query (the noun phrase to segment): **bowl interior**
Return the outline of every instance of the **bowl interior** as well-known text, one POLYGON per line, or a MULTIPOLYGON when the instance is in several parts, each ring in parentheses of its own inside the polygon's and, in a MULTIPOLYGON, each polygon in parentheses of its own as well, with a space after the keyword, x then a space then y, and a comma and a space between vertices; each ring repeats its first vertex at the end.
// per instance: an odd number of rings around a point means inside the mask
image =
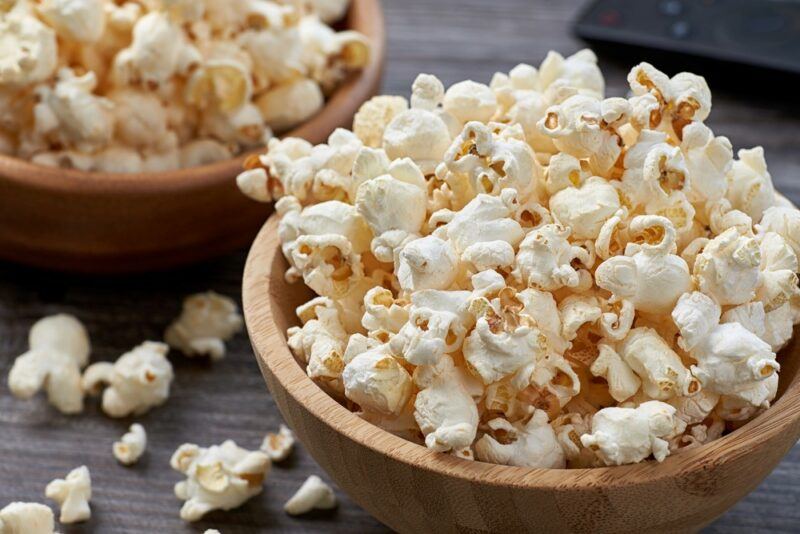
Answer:
POLYGON ((772 407, 741 427, 708 444, 675 452, 662 463, 648 461, 633 465, 568 470, 532 469, 467 461, 448 455, 440 454, 391 434, 365 421, 341 405, 306 376, 304 368, 293 356, 286 343, 286 329, 299 323, 293 310, 316 295, 301 283, 289 284, 283 279, 287 264, 281 253, 277 238, 277 217, 273 216, 261 231, 251 250, 244 276, 244 308, 250 336, 262 367, 268 369, 304 407, 342 433, 364 445, 404 462, 415 464, 424 463, 426 467, 451 475, 498 484, 561 487, 565 484, 591 485, 600 480, 605 484, 626 484, 638 477, 650 480, 668 477, 702 468, 712 457, 721 462, 745 454, 752 448, 751 438, 756 435, 759 441, 768 440, 789 429, 796 432, 800 418, 800 382, 798 375, 800 364, 800 347, 795 337, 779 355, 781 366, 778 396, 772 407))

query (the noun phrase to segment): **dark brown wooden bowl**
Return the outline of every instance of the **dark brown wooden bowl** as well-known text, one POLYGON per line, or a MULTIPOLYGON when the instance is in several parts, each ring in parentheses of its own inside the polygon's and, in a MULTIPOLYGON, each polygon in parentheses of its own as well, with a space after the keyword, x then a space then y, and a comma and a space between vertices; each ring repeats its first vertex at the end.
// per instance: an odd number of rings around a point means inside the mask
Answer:
POLYGON ((245 318, 253 348, 267 385, 282 414, 311 455, 352 499, 389 527, 399 532, 482 533, 542 532, 635 533, 692 532, 710 523, 753 489, 771 472, 800 436, 800 346, 795 339, 778 355, 781 364, 779 396, 773 406, 739 429, 708 444, 675 452, 661 464, 651 461, 626 466, 568 470, 530 469, 472 462, 436 452, 393 435, 357 417, 318 387, 294 358, 286 343, 286 329, 298 323, 293 310, 313 296, 301 283, 290 285, 283 279, 287 264, 281 253, 277 235, 277 216, 271 217, 251 247, 244 274, 243 299, 245 318))
MULTIPOLYGON (((168 172, 133 174, 93 173, 40 166, 15 158, 0 155, 0 258, 43 268, 91 273, 119 273, 168 268, 205 259, 248 246, 270 212, 263 205, 252 202, 239 192, 234 178, 241 170, 245 154, 234 159, 205 166, 168 172)), ((378 91, 384 62, 385 35, 382 11, 379 0, 353 0, 345 25, 366 35, 372 43, 372 56, 368 66, 337 89, 320 112, 307 122, 284 135, 304 138, 315 144, 323 142, 336 127, 351 127, 353 116, 361 104, 378 91)))

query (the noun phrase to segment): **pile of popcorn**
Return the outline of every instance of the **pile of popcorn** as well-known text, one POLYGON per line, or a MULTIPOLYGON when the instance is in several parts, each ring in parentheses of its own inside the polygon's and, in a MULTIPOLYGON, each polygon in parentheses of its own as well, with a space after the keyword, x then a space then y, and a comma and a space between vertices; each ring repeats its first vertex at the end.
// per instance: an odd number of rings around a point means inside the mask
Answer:
POLYGON ((711 110, 711 95, 704 78, 687 72, 670 77, 644 62, 629 72, 630 97, 604 99, 604 80, 593 53, 585 50, 566 58, 551 52, 538 69, 525 64, 495 75, 489 86, 465 80, 446 89, 436 77, 421 74, 414 82, 411 99, 384 95, 367 102, 354 118, 353 131, 336 130, 326 144, 314 146, 300 139, 270 140, 266 154, 249 160, 237 182, 244 193, 259 201, 277 200, 280 243, 289 264, 288 281, 303 280, 318 296, 296 310, 302 325, 288 330, 288 344, 314 381, 368 421, 437 451, 492 463, 539 468, 575 468, 634 463, 712 441, 766 409, 776 395, 779 367, 775 353, 787 343, 800 316, 797 270, 800 251, 800 212, 774 191, 761 147, 740 151, 735 159, 729 139, 716 135, 703 123, 711 110))
POLYGON ((352 71, 362 68, 370 57, 367 39, 355 31, 335 31, 328 25, 344 17, 350 0, 0 0, 0 152, 44 165, 92 171, 119 172, 157 172, 201 165, 229 158, 246 149, 264 145, 271 136, 306 121, 323 106, 325 97, 352 71))
MULTIPOLYGON (((206 356, 218 361, 225 356, 226 342, 242 329, 243 320, 235 303, 229 298, 210 291, 187 297, 180 314, 164 332, 165 343, 148 340, 114 361, 89 364, 91 344, 86 327, 74 316, 61 314, 45 317, 34 324, 29 333, 29 350, 15 360, 8 377, 8 388, 16 398, 27 399, 44 390, 54 408, 67 415, 84 412, 84 396, 102 394, 101 409, 112 418, 139 416, 167 402, 175 373, 167 355, 171 346, 189 357, 206 356)), ((281 425, 279 432, 267 434, 258 450, 250 451, 230 440, 206 448, 190 443, 180 445, 171 457, 170 466, 186 478, 175 485, 174 494, 184 502, 179 514, 184 521, 197 521, 211 511, 237 508, 261 492, 273 462, 281 462, 290 456, 296 440, 288 427, 281 425)), ((43 494, 58 503, 60 510, 59 520, 63 525, 91 520, 92 479, 89 467, 80 465, 63 478, 50 481, 43 494)), ((40 503, 14 502, 0 509, 0 534, 53 534, 55 526, 53 511, 40 503)), ((329 509, 338 505, 333 490, 318 477, 312 475, 285 504, 285 511, 291 515, 303 514, 316 509, 329 509)), ((110 449, 121 465, 132 466, 145 454, 148 442, 147 433, 141 424, 135 423, 110 449)))

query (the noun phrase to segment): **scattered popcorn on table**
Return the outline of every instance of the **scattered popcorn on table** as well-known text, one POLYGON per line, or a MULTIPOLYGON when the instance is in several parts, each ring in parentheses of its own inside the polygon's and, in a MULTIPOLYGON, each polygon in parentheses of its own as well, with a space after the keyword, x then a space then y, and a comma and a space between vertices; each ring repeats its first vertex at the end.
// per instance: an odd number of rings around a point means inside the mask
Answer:
POLYGON ((65 479, 55 479, 47 485, 45 492, 47 498, 55 500, 61 508, 59 522, 66 524, 87 521, 92 516, 89 504, 92 495, 91 480, 89 469, 84 465, 71 471, 65 479))
POLYGON ((49 507, 38 503, 32 503, 14 502, 9 504, 0 510, 0 534, 53 534, 55 525, 53 512, 49 507))
POLYGON ((14 396, 24 399, 29 399, 42 389, 46 391, 51 404, 61 412, 67 414, 75 414, 83 411, 84 392, 81 386, 81 370, 88 362, 91 347, 88 335, 85 328, 79 320, 70 315, 60 314, 41 319, 31 327, 29 335, 29 351, 16 359, 8 377, 9 389, 14 396))
POLYGON ((116 2, 109 0, 20 0, 0 11, 0 104, 13 110, 0 119, 0 152, 44 165, 92 171, 132 173, 170 170, 216 162, 261 145, 272 137, 309 119, 323 107, 326 98, 352 73, 365 67, 371 50, 367 38, 356 31, 335 31, 329 26, 345 17, 350 0, 321 0, 294 2, 279 0, 194 2, 158 0, 116 2))
POLYGON ((284 510, 291 515, 299 515, 307 513, 315 509, 325 510, 335 508, 337 505, 336 497, 331 487, 315 475, 310 475, 297 491, 284 505, 284 510))
POLYGON ((147 445, 147 437, 144 427, 138 423, 134 423, 126 434, 123 435, 121 439, 113 444, 113 453, 116 459, 121 463, 125 465, 132 465, 137 462, 144 452, 147 445))
POLYGON ((214 360, 222 359, 226 351, 225 343, 243 328, 243 320, 234 300, 210 291, 209 292, 193 295, 185 299, 181 315, 167 328, 163 339, 172 347, 179 350, 188 356, 203 355, 209 356, 214 360))
POLYGON ((269 458, 265 453, 258 451, 249 451, 239 447, 233 441, 229 440, 205 449, 193 444, 182 444, 172 456, 170 463, 172 468, 186 475, 187 480, 178 482, 175 487, 175 495, 184 502, 179 515, 183 520, 191 522, 199 520, 207 513, 213 510, 228 510, 239 507, 252 497, 261 493, 264 481, 269 472, 271 463, 269 458))
POLYGON ((91 395, 96 395, 103 391, 102 400, 102 410, 111 417, 119 418, 131 415, 140 415, 165 402, 169 395, 170 385, 174 377, 172 365, 166 357, 169 347, 163 343, 147 341, 120 357, 115 363, 101 362, 89 366, 84 373, 82 380, 84 390, 91 395))
POLYGON ((368 421, 439 452, 500 464, 549 468, 613 465, 663 459, 673 450, 709 442, 768 408, 776 395, 780 366, 775 353, 791 339, 793 325, 800 321, 797 254, 800 250, 800 212, 774 191, 761 147, 733 153, 731 142, 702 124, 711 111, 711 94, 704 78, 686 72, 670 77, 645 62, 630 70, 630 98, 604 98, 604 81, 590 50, 566 58, 551 52, 538 69, 524 64, 494 76, 489 86, 467 80, 447 88, 434 76, 421 74, 413 84, 411 99, 379 95, 363 105, 354 120, 354 131, 336 130, 325 144, 313 146, 299 139, 274 140, 237 180, 242 192, 260 202, 276 200, 281 248, 288 261, 287 281, 302 280, 319 296, 296 310, 301 324, 288 330, 288 345, 314 381, 368 421))
POLYGON ((292 452, 295 441, 294 434, 285 424, 281 424, 278 433, 269 433, 264 439, 260 448, 273 462, 279 462, 287 458, 292 452))

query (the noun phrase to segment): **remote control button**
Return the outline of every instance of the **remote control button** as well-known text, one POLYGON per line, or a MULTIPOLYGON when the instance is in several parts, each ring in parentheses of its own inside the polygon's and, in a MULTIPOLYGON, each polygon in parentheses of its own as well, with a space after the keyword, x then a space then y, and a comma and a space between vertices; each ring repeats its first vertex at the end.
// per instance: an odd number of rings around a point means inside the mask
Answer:
POLYGON ((679 21, 674 23, 670 27, 670 33, 674 38, 679 39, 684 39, 688 37, 691 32, 691 28, 690 24, 686 21, 679 21))
POLYGON ((682 14, 684 10, 684 3, 680 0, 663 0, 659 6, 661 12, 666 15, 673 16, 677 16, 682 14))
POLYGON ((600 13, 598 17, 599 22, 601 25, 610 27, 619 26, 622 24, 622 16, 619 10, 607 10, 600 13))

